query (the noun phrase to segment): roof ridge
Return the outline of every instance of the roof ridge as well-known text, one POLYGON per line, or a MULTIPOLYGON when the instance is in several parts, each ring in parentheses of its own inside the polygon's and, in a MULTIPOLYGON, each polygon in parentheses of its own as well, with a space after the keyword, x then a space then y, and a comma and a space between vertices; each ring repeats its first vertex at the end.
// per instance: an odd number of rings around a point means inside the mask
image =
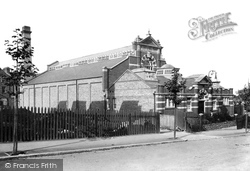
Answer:
POLYGON ((73 60, 85 58, 92 56, 99 55, 110 52, 121 49, 126 48, 132 47, 132 45, 127 45, 129 46, 125 46, 123 47, 117 48, 110 50, 100 52, 96 53, 91 53, 93 54, 86 55, 79 57, 67 60, 59 62, 61 61, 58 62, 60 63, 73 60))
POLYGON ((128 46, 127 46, 103 52, 97 53, 94 54, 81 57, 63 61, 58 63, 54 65, 50 65, 48 66, 48 70, 52 70, 59 69, 66 67, 73 67, 78 66, 83 64, 87 64, 99 62, 105 60, 111 60, 124 57, 125 56, 134 55, 135 53, 136 52, 132 49, 132 45, 128 46))

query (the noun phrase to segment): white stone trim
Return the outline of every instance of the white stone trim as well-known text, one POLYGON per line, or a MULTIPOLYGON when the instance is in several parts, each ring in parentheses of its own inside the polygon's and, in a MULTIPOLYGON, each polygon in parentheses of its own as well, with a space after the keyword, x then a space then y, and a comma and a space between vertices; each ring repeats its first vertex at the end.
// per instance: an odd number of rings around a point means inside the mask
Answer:
POLYGON ((156 101, 156 104, 165 104, 165 101, 156 101))
POLYGON ((156 107, 156 110, 164 110, 166 108, 162 107, 164 108, 160 107, 156 107))

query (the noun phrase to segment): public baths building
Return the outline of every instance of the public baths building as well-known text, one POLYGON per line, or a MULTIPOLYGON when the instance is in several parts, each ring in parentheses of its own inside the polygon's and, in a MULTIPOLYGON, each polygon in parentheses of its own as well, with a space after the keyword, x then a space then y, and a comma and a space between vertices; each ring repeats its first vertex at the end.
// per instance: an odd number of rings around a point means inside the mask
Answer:
MULTIPOLYGON (((161 114, 162 118, 165 118, 162 124, 171 125, 173 118, 173 104, 167 97, 168 92, 164 87, 164 83, 171 79, 172 71, 176 68, 166 62, 162 55, 163 48, 158 40, 155 40, 149 32, 146 38, 140 38, 139 36, 128 46, 96 54, 60 62, 57 61, 47 66, 47 70, 31 80, 22 88, 24 93, 20 97, 20 106, 27 107, 57 108, 78 109, 84 110, 97 109, 104 111, 113 110, 134 110, 146 112, 153 112, 161 114)), ((192 75, 186 78, 186 87, 180 95, 187 97, 178 107, 179 110, 197 115, 200 113, 208 113, 216 111, 221 105, 225 105, 228 110, 229 114, 233 115, 233 89, 227 89, 222 87, 216 77, 217 72, 211 71, 208 75, 200 74, 192 75)))

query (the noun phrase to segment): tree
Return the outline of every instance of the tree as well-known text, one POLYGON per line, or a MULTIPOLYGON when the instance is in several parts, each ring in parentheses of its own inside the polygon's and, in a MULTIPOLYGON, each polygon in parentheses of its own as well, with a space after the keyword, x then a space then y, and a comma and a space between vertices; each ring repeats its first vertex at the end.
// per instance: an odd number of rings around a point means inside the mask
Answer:
POLYGON ((245 110, 250 111, 250 87, 245 87, 243 90, 239 90, 238 93, 238 95, 243 103, 244 103, 244 106, 245 110))
POLYGON ((248 113, 245 113, 245 111, 249 112, 250 110, 250 88, 248 83, 248 87, 244 87, 244 89, 239 91, 238 90, 238 94, 243 103, 245 116, 245 128, 247 134, 248 130, 247 132, 248 124, 248 113))
POLYGON ((175 68, 174 68, 172 72, 173 74, 172 79, 165 83, 165 87, 166 87, 169 93, 170 94, 166 97, 174 103, 175 110, 174 111, 174 138, 176 138, 176 114, 177 106, 185 99, 182 97, 180 97, 179 93, 183 90, 186 86, 185 87, 186 80, 181 78, 182 75, 179 73, 179 69, 175 68))
POLYGON ((28 79, 35 76, 38 70, 35 66, 36 65, 32 64, 31 59, 33 55, 34 49, 35 48, 31 47, 30 41, 28 38, 24 37, 20 29, 15 29, 14 32, 15 33, 12 37, 12 41, 6 40, 5 39, 6 53, 11 56, 13 61, 15 62, 14 66, 15 67, 10 69, 9 75, 5 78, 6 82, 6 85, 14 88, 8 92, 8 93, 14 97, 14 115, 13 136, 13 154, 11 155, 17 155, 17 129, 18 123, 17 125, 18 119, 17 121, 18 113, 18 99, 20 93, 22 93, 19 89, 20 87, 27 83, 28 79))

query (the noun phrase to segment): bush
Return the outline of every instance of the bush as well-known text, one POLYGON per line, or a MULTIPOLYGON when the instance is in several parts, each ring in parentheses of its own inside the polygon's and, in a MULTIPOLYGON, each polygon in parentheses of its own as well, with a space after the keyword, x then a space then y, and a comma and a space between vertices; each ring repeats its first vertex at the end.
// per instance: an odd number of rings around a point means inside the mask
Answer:
POLYGON ((194 118, 187 118, 187 122, 188 126, 189 127, 191 132, 196 132, 200 130, 200 120, 197 116, 197 118, 192 117, 194 118))
POLYGON ((230 116, 227 108, 225 107, 227 106, 222 105, 218 110, 218 117, 219 121, 224 122, 225 121, 229 121, 233 120, 233 117, 230 116))
MULTIPOLYGON (((203 122, 205 119, 205 122, 209 122, 210 123, 214 122, 214 120, 213 115, 212 117, 210 113, 205 113, 203 118, 203 122)), ((205 124, 204 121, 203 123, 205 124)))

